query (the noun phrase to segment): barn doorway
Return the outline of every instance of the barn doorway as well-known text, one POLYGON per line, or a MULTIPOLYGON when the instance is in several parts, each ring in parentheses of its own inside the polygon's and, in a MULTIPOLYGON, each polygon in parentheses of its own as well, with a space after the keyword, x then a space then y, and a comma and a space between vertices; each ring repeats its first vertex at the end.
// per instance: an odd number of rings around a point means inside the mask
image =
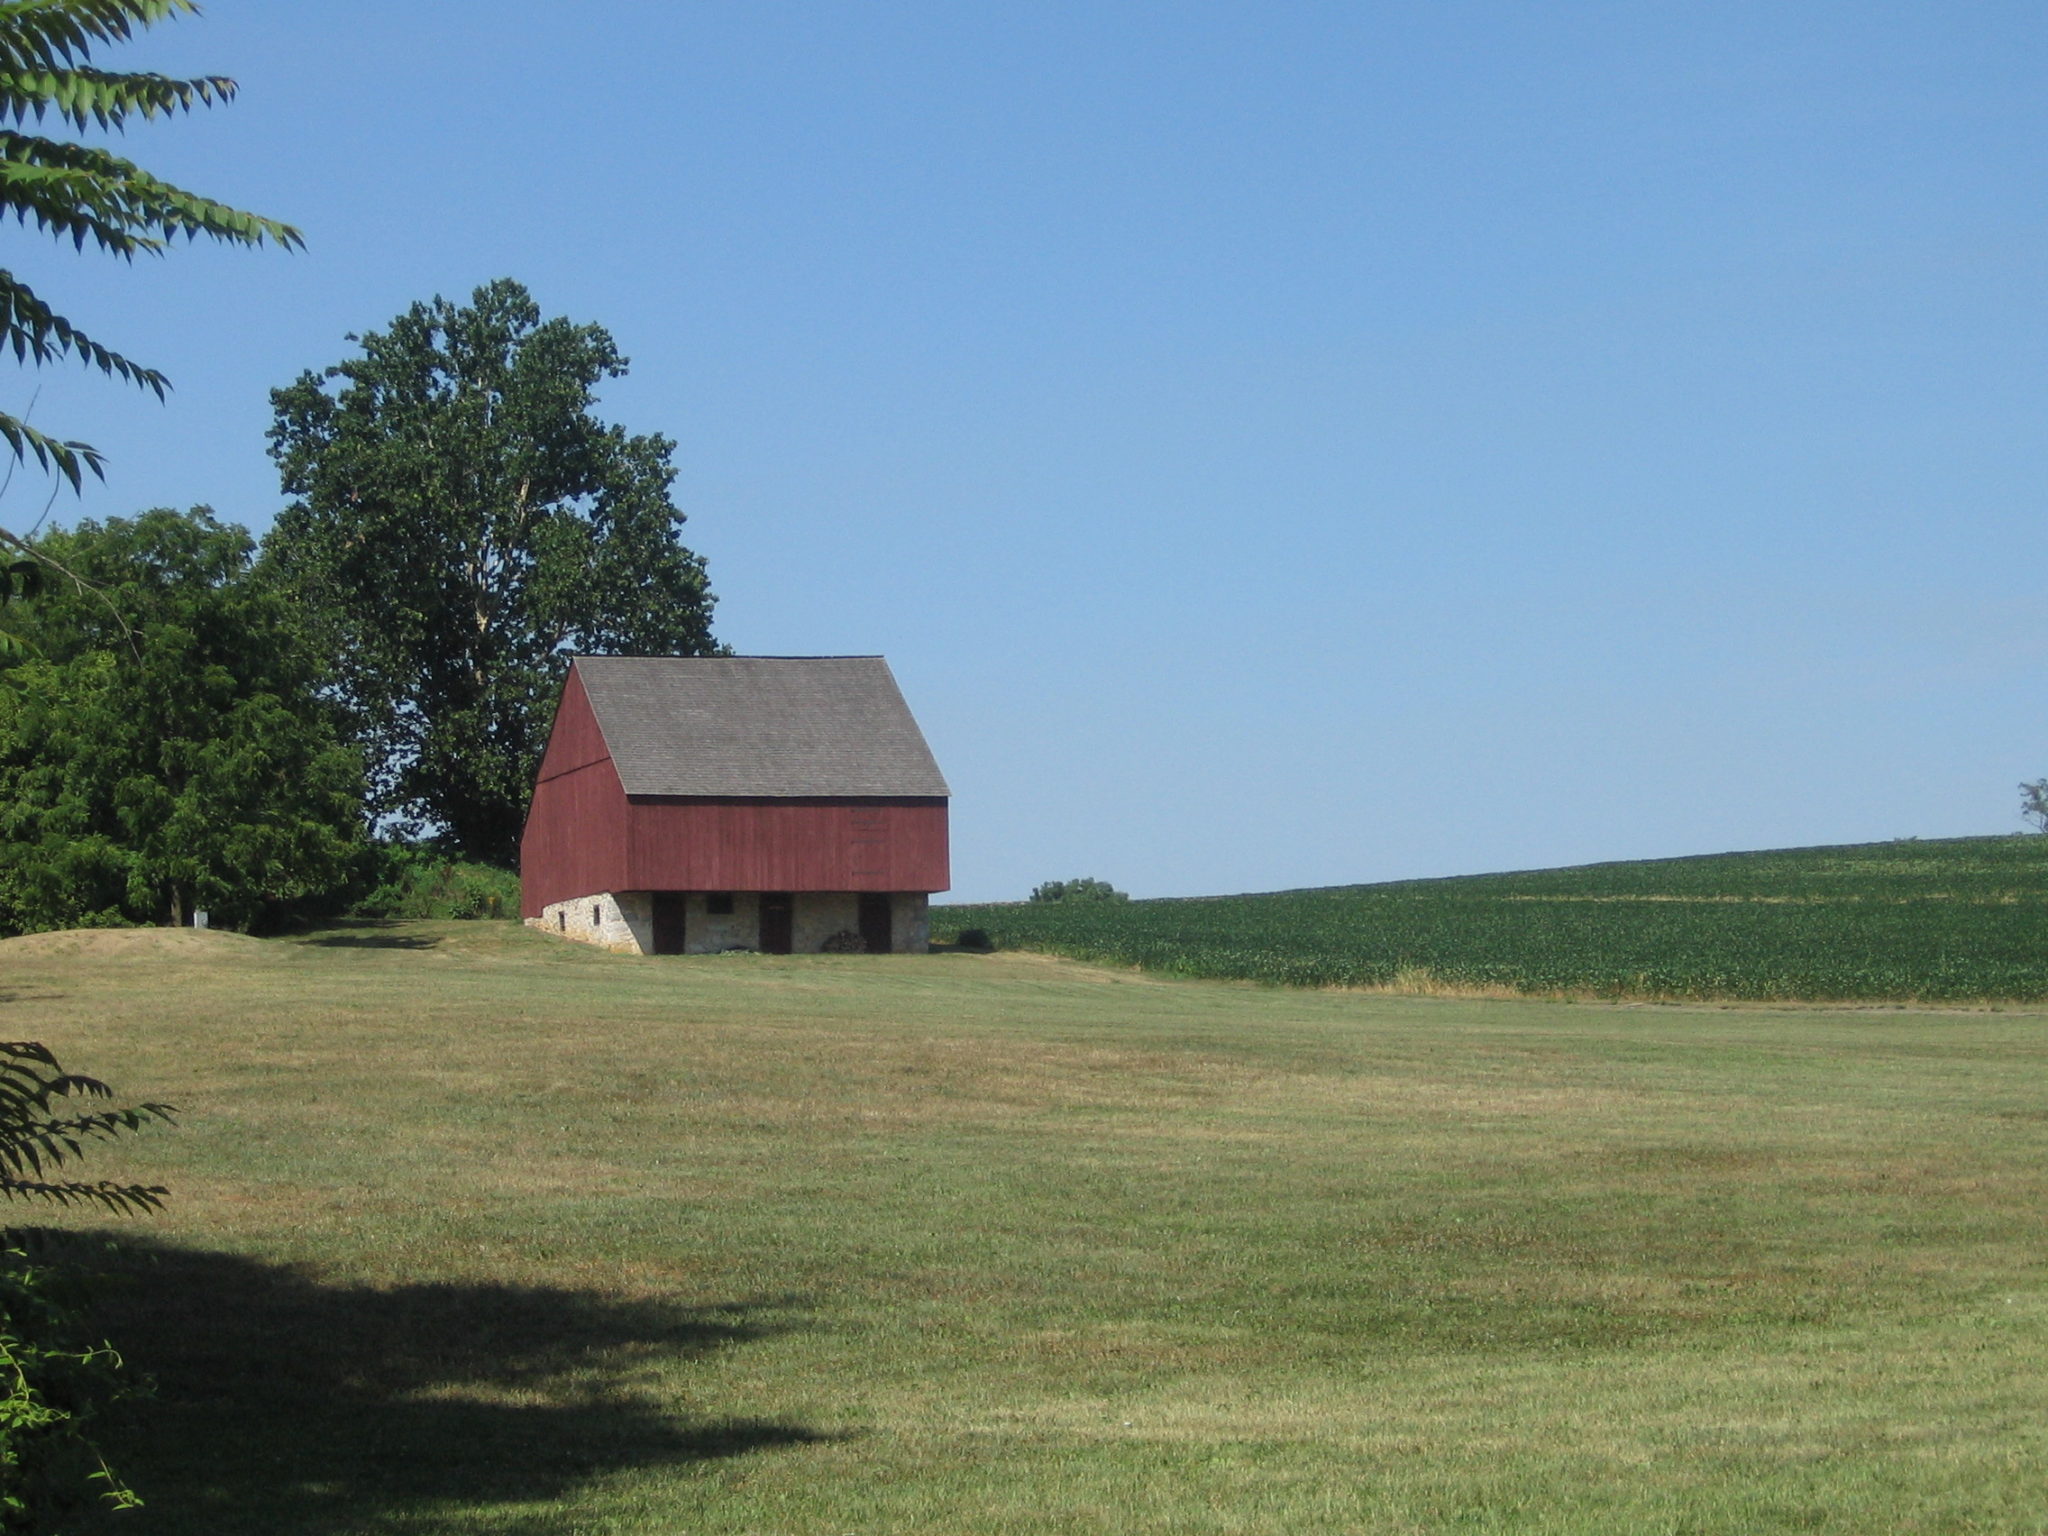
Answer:
POLYGON ((654 892, 652 896, 652 952, 657 955, 679 955, 686 952, 687 922, 687 896, 680 892, 654 892))
POLYGON ((793 933, 793 896, 789 893, 763 893, 759 898, 760 949, 762 953, 785 955, 792 953, 793 933))
POLYGON ((892 952, 892 903, 889 894, 869 892, 859 895, 858 922, 859 934, 868 953, 883 954, 892 952))

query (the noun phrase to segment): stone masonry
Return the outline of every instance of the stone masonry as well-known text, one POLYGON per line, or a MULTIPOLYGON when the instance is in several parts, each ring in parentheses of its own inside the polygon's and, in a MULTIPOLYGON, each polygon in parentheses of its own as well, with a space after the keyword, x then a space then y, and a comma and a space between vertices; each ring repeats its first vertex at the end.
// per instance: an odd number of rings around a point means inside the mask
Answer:
MULTIPOLYGON (((601 893, 550 904, 526 925, 617 953, 650 955, 653 951, 653 897, 649 892, 601 893)), ((758 947, 760 924, 758 895, 733 892, 731 914, 711 914, 706 893, 689 893, 686 898, 685 953, 704 954, 758 947)), ((856 893, 800 892, 793 896, 792 951, 816 954, 835 933, 858 932, 859 897, 856 893)), ((929 898, 920 892, 891 894, 891 949, 898 953, 927 953, 929 948, 929 898)))

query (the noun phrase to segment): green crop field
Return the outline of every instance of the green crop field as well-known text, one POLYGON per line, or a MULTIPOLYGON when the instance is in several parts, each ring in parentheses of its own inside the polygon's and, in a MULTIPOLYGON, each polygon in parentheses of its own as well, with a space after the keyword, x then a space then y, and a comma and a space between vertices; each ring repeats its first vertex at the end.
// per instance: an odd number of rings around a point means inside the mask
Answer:
POLYGON ((943 941, 978 927, 1000 947, 1029 949, 1186 976, 1316 986, 1684 999, 1957 1001, 2048 998, 2048 836, 2017 836, 1813 848, 1226 897, 1143 901, 952 906, 934 909, 933 934, 943 941))
POLYGON ((2041 1532, 2048 1433, 2048 1010, 1657 1006, 1399 997, 1188 982, 1036 955, 609 957, 505 923, 399 922, 270 941, 186 931, 53 934, 1 942, 0 1035, 46 1038, 70 1064, 181 1107, 180 1125, 108 1147, 81 1171, 169 1184, 169 1210, 146 1221, 61 1218, 95 1237, 101 1325, 155 1391, 105 1442, 149 1505, 106 1528, 160 1536, 834 1536, 840 1533, 1548 1533, 1559 1536, 2041 1532))

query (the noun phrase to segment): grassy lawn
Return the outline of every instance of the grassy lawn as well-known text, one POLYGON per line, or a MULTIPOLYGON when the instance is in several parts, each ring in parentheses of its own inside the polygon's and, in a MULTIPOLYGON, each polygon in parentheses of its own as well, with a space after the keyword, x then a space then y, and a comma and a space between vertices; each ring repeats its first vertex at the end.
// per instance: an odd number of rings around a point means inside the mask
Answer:
POLYGON ((1605 1005, 1403 998, 1178 981, 1035 956, 611 958, 502 924, 409 923, 273 941, 184 933, 41 937, 5 943, 5 1033, 48 1039, 71 1065, 184 1107, 184 1124, 88 1166, 173 1185, 169 1216, 111 1227, 105 1325, 160 1393, 111 1448, 150 1506, 116 1527, 153 1533, 1143 1531, 2033 1532, 2048 1518, 2048 1012, 1605 1005))

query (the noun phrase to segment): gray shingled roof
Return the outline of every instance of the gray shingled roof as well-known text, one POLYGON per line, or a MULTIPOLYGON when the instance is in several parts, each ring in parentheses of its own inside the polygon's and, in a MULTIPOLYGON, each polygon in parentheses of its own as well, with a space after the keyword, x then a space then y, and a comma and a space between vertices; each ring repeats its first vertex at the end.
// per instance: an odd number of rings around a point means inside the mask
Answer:
POLYGON ((574 662, 627 795, 780 797, 949 796, 949 791, 885 661, 879 657, 792 657, 652 658, 580 657, 574 662))

